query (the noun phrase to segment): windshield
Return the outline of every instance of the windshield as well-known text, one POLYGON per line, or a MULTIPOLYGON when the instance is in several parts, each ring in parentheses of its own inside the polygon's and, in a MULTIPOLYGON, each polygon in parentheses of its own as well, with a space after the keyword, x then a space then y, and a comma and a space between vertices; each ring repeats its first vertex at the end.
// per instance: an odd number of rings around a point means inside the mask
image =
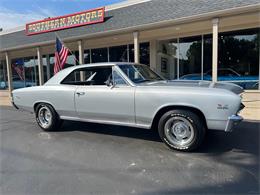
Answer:
POLYGON ((121 70, 126 74, 131 81, 135 83, 139 83, 153 81, 163 80, 161 77, 151 70, 148 66, 135 64, 130 64, 128 65, 118 65, 121 70))

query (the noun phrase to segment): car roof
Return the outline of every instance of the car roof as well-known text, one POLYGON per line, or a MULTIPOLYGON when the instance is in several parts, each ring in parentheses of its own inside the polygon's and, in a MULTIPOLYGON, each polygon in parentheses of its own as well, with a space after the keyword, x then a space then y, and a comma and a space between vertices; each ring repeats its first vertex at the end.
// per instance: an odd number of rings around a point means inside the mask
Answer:
POLYGON ((103 63, 101 62, 99 63, 93 63, 78 65, 75 67, 86 67, 101 66, 106 66, 121 65, 127 65, 132 64, 136 64, 138 63, 128 62, 103 62, 103 63))
POLYGON ((69 70, 73 69, 73 70, 82 68, 91 67, 109 66, 113 66, 118 65, 122 66, 123 65, 134 65, 135 63, 135 65, 138 63, 128 62, 103 62, 99 63, 95 63, 85 64, 73 66, 69 67, 63 70, 69 70))
POLYGON ((108 66, 125 65, 129 65, 134 64, 136 65, 138 63, 124 62, 105 62, 103 63, 95 63, 79 65, 69 67, 64 69, 55 75, 44 84, 45 85, 54 85, 58 84, 69 74, 73 71, 77 69, 85 68, 90 67, 97 67, 108 66))

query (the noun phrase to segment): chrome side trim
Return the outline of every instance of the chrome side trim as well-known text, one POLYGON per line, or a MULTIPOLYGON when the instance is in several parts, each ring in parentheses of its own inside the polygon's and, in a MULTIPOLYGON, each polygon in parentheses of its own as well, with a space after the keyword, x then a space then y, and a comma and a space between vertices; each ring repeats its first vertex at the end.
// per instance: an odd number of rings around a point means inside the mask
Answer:
POLYGON ((75 121, 88 122, 93 123, 108 124, 113 125, 117 125, 121 126, 120 125, 124 126, 133 127, 139 128, 150 129, 150 126, 148 125, 139 124, 129 123, 124 123, 115 121, 111 121, 97 120, 93 120, 85 119, 77 117, 61 116, 60 115, 60 119, 67 120, 75 121))

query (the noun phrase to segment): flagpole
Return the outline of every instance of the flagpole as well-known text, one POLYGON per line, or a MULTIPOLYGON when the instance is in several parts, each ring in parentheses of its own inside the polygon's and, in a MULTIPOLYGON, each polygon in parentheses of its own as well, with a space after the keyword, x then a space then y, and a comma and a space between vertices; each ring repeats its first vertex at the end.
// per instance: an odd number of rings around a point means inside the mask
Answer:
MULTIPOLYGON (((79 61, 78 60, 75 56, 75 53, 74 55, 68 47, 67 47, 69 52, 74 58, 75 61, 80 65, 79 61)), ((58 36, 58 38, 62 43, 63 44, 66 46, 64 42, 62 40, 57 33, 56 31, 55 34, 57 38, 58 36)))

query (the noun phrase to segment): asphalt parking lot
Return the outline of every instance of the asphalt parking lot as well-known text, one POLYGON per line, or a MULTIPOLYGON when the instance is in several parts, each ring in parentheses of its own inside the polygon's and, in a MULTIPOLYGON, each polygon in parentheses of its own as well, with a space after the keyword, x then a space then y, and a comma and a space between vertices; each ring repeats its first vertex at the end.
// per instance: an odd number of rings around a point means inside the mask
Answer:
POLYGON ((252 122, 243 122, 233 133, 212 132, 208 133, 206 141, 197 152, 189 153, 173 152, 166 148, 159 138, 156 132, 142 129, 75 122, 65 122, 61 130, 49 133, 42 132, 34 120, 34 115, 18 111, 10 107, 0 107, 1 111, 0 121, 1 127, 1 146, 0 155, 1 161, 0 186, 1 194, 124 194, 245 194, 260 194, 259 167, 259 139, 260 123, 252 122))

